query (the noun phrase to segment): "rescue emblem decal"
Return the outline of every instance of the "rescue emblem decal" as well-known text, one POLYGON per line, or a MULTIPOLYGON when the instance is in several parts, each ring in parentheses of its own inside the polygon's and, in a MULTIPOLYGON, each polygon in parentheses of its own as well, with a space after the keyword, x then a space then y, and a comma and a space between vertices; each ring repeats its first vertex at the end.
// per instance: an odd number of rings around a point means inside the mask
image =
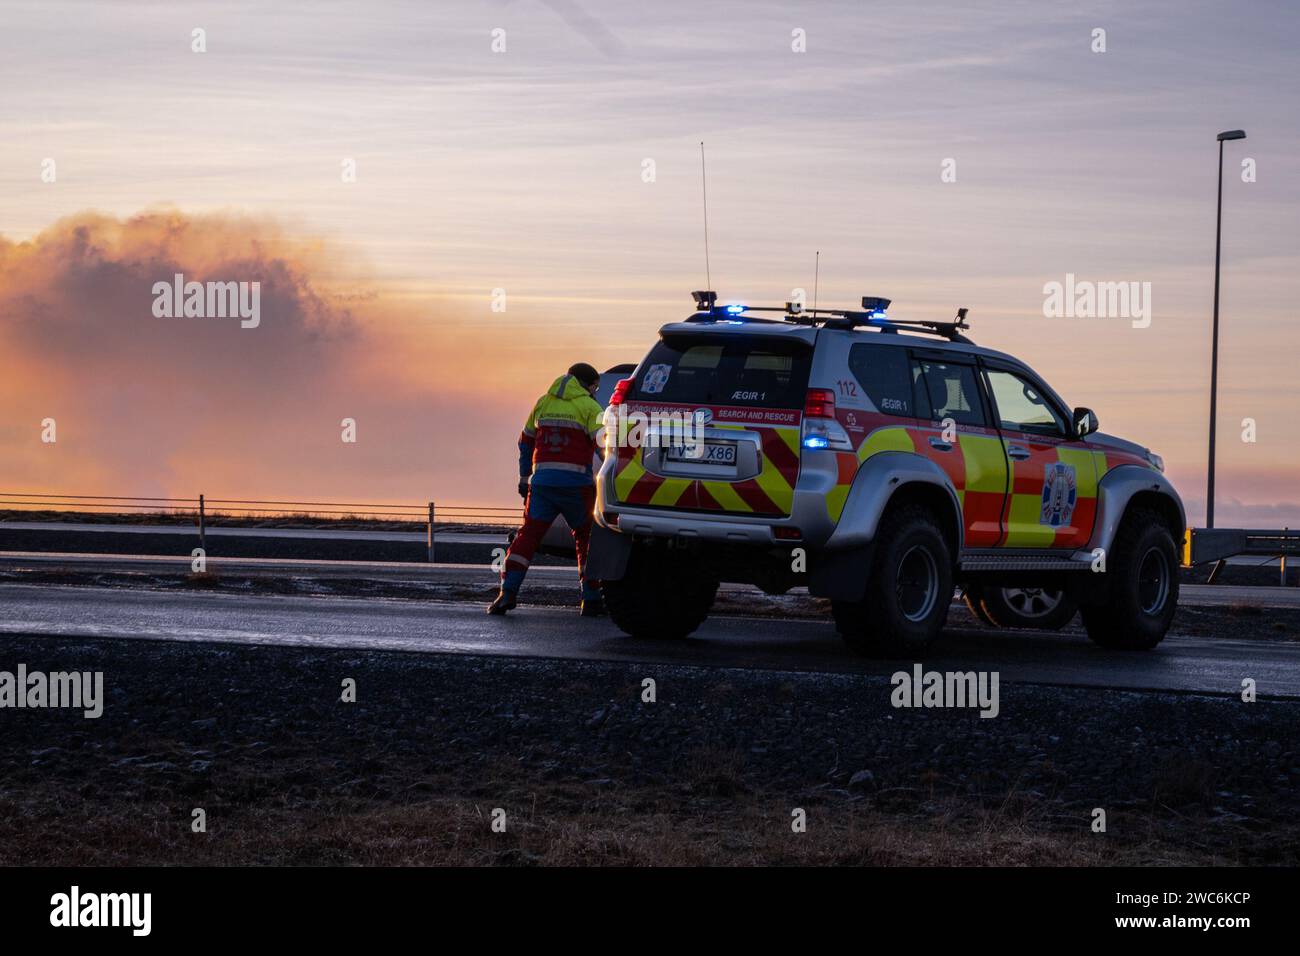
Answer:
POLYGON ((668 381, 673 367, 668 364, 657 364, 649 367, 643 379, 642 386, 642 391, 647 394, 657 394, 662 392, 668 381))
POLYGON ((1077 499, 1076 475, 1074 466, 1059 461, 1046 464, 1040 518, 1040 524, 1055 528, 1069 526, 1077 499))

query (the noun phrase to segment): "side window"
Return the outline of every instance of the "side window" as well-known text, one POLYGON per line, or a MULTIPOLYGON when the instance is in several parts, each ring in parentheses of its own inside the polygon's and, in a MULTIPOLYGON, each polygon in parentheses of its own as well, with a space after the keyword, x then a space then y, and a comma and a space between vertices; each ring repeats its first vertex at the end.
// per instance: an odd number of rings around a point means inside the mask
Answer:
POLYGON ((1052 405, 1042 396, 1034 385, 1015 373, 990 368, 987 373, 996 411, 1002 429, 1062 437, 1069 434, 1065 421, 1052 405))
POLYGON ((918 414, 914 407, 912 378, 907 351, 902 348, 859 343, 852 346, 849 356, 849 368, 871 402, 881 413, 916 418, 918 414))
POLYGON ((946 363, 919 358, 917 362, 919 373, 918 383, 930 406, 930 419, 937 421, 950 418, 960 425, 985 426, 986 422, 974 366, 946 363))
POLYGON ((921 363, 913 359, 910 363, 910 375, 912 392, 916 409, 916 417, 925 420, 932 419, 931 407, 923 376, 921 363))

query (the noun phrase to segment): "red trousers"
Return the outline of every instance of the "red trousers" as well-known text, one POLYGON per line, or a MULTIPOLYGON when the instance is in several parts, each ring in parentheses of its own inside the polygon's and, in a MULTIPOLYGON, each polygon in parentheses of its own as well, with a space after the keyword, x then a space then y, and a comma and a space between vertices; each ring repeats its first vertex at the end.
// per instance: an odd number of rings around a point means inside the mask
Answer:
POLYGON ((523 522, 508 550, 502 574, 502 589, 512 592, 518 591, 541 541, 557 516, 563 515, 571 530, 576 552, 583 599, 589 600, 599 596, 599 582, 586 580, 585 571, 595 493, 594 486, 534 486, 530 488, 524 509, 523 522))

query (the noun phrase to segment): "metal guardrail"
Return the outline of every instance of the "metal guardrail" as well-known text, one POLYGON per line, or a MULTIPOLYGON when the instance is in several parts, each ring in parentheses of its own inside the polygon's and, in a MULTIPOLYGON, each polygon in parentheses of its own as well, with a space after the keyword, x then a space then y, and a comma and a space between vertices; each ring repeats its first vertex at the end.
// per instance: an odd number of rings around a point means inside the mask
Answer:
POLYGON ((0 492, 0 509, 28 510, 57 508, 62 511, 88 510, 92 514, 124 512, 194 515, 200 547, 206 549, 206 531, 210 520, 223 514, 234 516, 300 514, 365 518, 392 518, 425 524, 427 532, 427 561, 434 562, 437 520, 441 520, 446 524, 514 524, 520 513, 520 506, 437 506, 433 500, 423 504, 368 504, 341 502, 258 499, 213 499, 201 493, 196 498, 49 494, 0 492))
MULTIPOLYGON (((341 502, 258 499, 214 499, 200 493, 196 498, 46 494, 0 492, 0 509, 57 508, 61 510, 124 511, 171 513, 193 511, 201 547, 206 547, 205 536, 209 518, 220 515, 287 515, 296 514, 403 519, 426 525, 428 561, 433 563, 437 520, 441 519, 447 524, 515 524, 520 513, 520 506, 437 506, 433 500, 423 504, 368 504, 341 502)), ((1287 557, 1300 557, 1300 531, 1285 528, 1278 530, 1256 529, 1188 528, 1184 543, 1183 563, 1188 566, 1215 563, 1208 581, 1212 583, 1229 557, 1258 556, 1281 561, 1281 582, 1285 586, 1287 557)))
POLYGON ((1213 583, 1229 557, 1254 556, 1279 560, 1281 585, 1286 584, 1286 563, 1288 557, 1300 557, 1300 532, 1289 529, 1272 530, 1256 529, 1189 528, 1184 543, 1184 564, 1190 566, 1215 563, 1207 583, 1213 583))

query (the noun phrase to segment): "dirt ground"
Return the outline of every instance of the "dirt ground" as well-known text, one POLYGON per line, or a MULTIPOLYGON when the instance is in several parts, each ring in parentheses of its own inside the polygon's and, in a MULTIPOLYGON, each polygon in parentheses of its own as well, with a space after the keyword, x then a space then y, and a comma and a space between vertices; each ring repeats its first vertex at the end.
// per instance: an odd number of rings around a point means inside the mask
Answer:
POLYGON ((8 636, 0 639, 0 669, 102 670, 108 702, 98 720, 65 710, 6 710, 0 760, 0 864, 1050 864, 1172 863, 1295 864, 1300 853, 1300 764, 1297 703, 1019 686, 1002 688, 1001 716, 988 721, 967 710, 893 710, 886 678, 600 663, 8 636), (343 679, 356 681, 356 703, 340 701, 343 679), (194 809, 206 813, 206 833, 192 832, 194 809), (1106 833, 1091 829, 1097 807, 1106 811, 1106 833), (642 701, 644 679, 655 680, 656 701, 642 701), (496 810, 504 811, 504 833, 492 829, 496 810), (801 810, 807 830, 791 828, 801 810))

